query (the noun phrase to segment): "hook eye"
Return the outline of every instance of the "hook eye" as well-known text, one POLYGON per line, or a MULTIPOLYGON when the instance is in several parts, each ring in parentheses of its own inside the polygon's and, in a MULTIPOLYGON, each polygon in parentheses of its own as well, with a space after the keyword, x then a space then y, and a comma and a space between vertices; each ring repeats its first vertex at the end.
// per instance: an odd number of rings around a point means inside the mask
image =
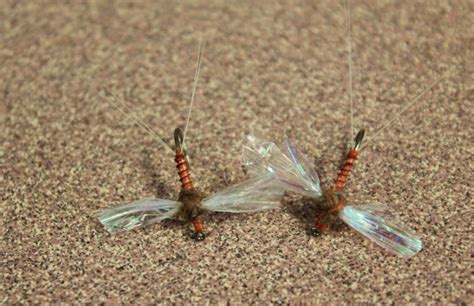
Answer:
POLYGON ((361 145, 365 134, 365 130, 363 129, 359 131, 354 140, 353 145, 353 149, 358 151, 361 145))
POLYGON ((182 129, 178 127, 179 128, 176 128, 174 132, 175 146, 176 151, 181 151, 182 153, 183 138, 184 138, 182 129))
POLYGON ((190 159, 187 153, 187 149, 185 144, 183 144, 184 135, 182 129, 178 127, 178 128, 175 129, 174 134, 176 151, 182 152, 183 153, 185 157, 187 162, 188 162, 188 167, 191 163, 190 162, 190 159))

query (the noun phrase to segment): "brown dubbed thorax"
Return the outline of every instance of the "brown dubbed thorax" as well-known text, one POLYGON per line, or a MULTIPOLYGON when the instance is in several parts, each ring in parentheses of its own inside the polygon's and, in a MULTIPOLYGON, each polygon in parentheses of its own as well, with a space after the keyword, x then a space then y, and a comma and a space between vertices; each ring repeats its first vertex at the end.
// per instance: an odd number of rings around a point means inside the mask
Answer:
POLYGON ((200 212, 201 202, 204 197, 201 193, 194 189, 188 190, 182 189, 179 194, 178 200, 183 204, 179 213, 181 217, 189 221, 193 220, 201 214, 200 212))
POLYGON ((181 207, 179 214, 182 218, 192 223, 194 227, 195 233, 193 236, 196 240, 203 240, 205 236, 203 232, 204 232, 204 226, 201 220, 200 216, 202 211, 201 208, 201 203, 204 197, 204 195, 194 189, 187 190, 183 189, 180 192, 178 200, 183 204, 181 207))
POLYGON ((339 212, 343 209, 346 202, 345 198, 339 193, 333 189, 328 190, 324 191, 324 196, 325 206, 327 209, 318 214, 315 219, 313 229, 316 230, 317 235, 327 228, 327 223, 331 214, 339 212))
POLYGON ((324 191, 324 197, 326 202, 329 208, 330 207, 327 212, 337 212, 341 210, 344 206, 346 202, 346 200, 344 196, 340 193, 332 189, 331 189, 324 191))
POLYGON ((333 189, 325 189, 324 191, 323 189, 324 201, 324 207, 325 207, 329 210, 334 207, 338 205, 343 198, 343 196, 338 193, 333 189))

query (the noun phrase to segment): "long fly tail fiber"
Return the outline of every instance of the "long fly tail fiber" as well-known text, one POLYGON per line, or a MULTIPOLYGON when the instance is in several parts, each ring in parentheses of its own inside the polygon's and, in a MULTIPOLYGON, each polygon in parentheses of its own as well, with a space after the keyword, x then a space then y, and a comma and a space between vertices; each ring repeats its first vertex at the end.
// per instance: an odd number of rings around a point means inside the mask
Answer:
POLYGON ((378 136, 387 128, 390 126, 397 120, 407 111, 412 107, 428 92, 437 85, 444 79, 445 79, 445 76, 443 76, 439 78, 428 87, 425 89, 409 102, 391 119, 386 123, 376 130, 374 134, 362 145, 360 149, 364 148, 367 144, 373 140, 378 136))
POLYGON ((201 42, 199 42, 199 46, 197 58, 196 63, 196 68, 194 78, 192 93, 189 107, 188 114, 184 131, 183 142, 183 146, 185 146, 185 142, 192 111, 195 98, 195 95, 201 67, 206 42, 205 39, 201 42))
POLYGON ((162 144, 165 149, 166 150, 172 153, 174 153, 172 148, 152 129, 137 116, 127 105, 127 104, 115 95, 107 88, 103 88, 107 96, 103 96, 101 95, 104 99, 110 103, 128 119, 136 124, 155 139, 162 144))

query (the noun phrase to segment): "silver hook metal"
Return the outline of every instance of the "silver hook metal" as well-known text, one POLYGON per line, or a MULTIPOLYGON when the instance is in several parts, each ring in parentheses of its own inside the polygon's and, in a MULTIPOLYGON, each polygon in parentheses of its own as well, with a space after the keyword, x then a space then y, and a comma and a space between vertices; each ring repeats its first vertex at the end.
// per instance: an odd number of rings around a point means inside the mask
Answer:
POLYGON ((184 138, 182 129, 178 127, 174 130, 175 148, 176 151, 181 151, 182 153, 183 138, 184 138))
POLYGON ((184 154, 185 157, 187 162, 188 162, 188 166, 190 166, 190 160, 188 155, 186 146, 183 141, 184 141, 184 134, 182 129, 178 127, 179 128, 176 128, 174 132, 175 144, 175 150, 180 152, 184 154))
POLYGON ((365 129, 361 129, 357 134, 355 138, 354 139, 352 149, 356 150, 357 152, 360 148, 365 134, 365 129))

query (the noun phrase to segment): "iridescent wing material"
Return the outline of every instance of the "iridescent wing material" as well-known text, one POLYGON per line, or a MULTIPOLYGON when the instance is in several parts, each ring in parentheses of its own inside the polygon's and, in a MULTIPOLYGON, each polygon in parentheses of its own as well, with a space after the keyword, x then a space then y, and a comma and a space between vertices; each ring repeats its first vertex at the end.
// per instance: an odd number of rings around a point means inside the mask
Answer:
POLYGON ((261 140, 254 136, 249 135, 242 151, 242 163, 249 171, 252 175, 266 173, 270 173, 285 186, 286 189, 294 191, 310 197, 322 197, 322 192, 319 179, 313 165, 307 157, 288 141, 279 147, 274 143, 261 140))
POLYGON ((105 229, 111 233, 115 233, 145 226, 160 222, 165 219, 172 218, 179 210, 182 203, 170 200, 147 198, 132 202, 132 203, 117 207, 107 208, 99 211, 95 214, 105 229))
POLYGON ((394 215, 389 211, 387 206, 382 204, 373 204, 369 205, 347 206, 338 214, 340 218, 351 227, 380 246, 384 248, 391 253, 399 256, 408 258, 413 256, 422 249, 422 242, 416 234, 406 227, 399 223, 394 215))
POLYGON ((283 187, 270 175, 266 175, 262 176, 257 176, 232 186, 228 187, 205 199, 202 204, 202 208, 213 211, 237 213, 245 213, 262 211, 280 207, 280 201, 284 193, 283 187))

